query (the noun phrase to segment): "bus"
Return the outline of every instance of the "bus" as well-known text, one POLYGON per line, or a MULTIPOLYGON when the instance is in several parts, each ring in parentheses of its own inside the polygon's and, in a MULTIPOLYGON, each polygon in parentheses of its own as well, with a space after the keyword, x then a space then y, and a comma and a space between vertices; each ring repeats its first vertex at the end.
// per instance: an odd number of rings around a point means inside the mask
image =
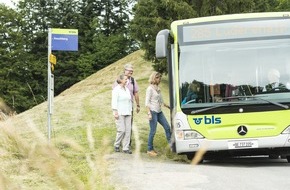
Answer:
POLYGON ((178 154, 185 154, 188 159, 193 159, 198 151, 205 150, 202 160, 228 157, 249 156, 266 156, 270 158, 283 158, 290 162, 290 24, 290 12, 270 12, 266 13, 254 13, 238 14, 204 17, 173 21, 170 28, 159 31, 156 37, 156 59, 167 58, 169 83, 169 93, 171 109, 171 122, 172 130, 171 149, 178 154))

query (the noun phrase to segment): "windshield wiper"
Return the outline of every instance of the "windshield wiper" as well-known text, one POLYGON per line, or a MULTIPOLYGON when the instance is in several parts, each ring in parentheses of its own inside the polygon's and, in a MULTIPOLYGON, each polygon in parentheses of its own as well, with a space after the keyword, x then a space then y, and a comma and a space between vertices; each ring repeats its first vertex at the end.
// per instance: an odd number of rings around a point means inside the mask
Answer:
POLYGON ((220 107, 232 105, 232 103, 226 103, 228 104, 223 104, 215 105, 213 106, 200 109, 191 111, 191 114, 194 114, 202 112, 213 109, 220 107))
MULTIPOLYGON (((287 105, 282 104, 277 102, 275 102, 261 98, 262 97, 250 96, 235 96, 237 97, 233 97, 223 98, 226 99, 234 99, 245 98, 249 98, 261 100, 272 104, 286 109, 289 109, 289 106, 287 105)), ((232 103, 221 104, 215 105, 213 106, 200 109, 191 111, 191 114, 194 114, 199 113, 213 109, 220 107, 228 106, 232 105, 245 104, 241 102, 230 102, 232 103)))
POLYGON ((275 105, 279 106, 280 107, 287 109, 289 109, 289 106, 287 105, 282 104, 277 102, 269 101, 271 100, 264 99, 260 97, 254 96, 235 96, 237 97, 233 97, 223 98, 226 99, 234 99, 239 98, 237 99, 245 98, 247 99, 248 98, 261 100, 272 104, 275 105))

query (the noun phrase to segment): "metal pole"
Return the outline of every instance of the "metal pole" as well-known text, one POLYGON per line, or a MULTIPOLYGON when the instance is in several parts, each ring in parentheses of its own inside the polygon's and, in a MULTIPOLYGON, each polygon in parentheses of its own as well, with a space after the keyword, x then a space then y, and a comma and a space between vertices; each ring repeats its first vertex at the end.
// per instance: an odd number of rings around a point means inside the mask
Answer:
POLYGON ((48 141, 50 144, 51 134, 51 114, 52 116, 51 103, 52 103, 51 100, 51 65, 50 61, 51 47, 51 28, 48 28, 48 60, 47 65, 48 71, 47 69, 48 79, 47 90, 48 112, 47 110, 48 118, 47 124, 48 136, 48 141))

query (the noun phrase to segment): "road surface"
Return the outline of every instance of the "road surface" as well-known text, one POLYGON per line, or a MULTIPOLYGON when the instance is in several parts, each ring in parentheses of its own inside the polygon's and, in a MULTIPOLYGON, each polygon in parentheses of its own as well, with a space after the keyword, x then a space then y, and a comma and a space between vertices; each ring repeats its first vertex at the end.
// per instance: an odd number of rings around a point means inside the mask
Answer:
POLYGON ((290 189, 290 164, 284 159, 270 159, 266 157, 259 157, 235 158, 222 160, 206 161, 199 165, 191 165, 190 163, 186 163, 171 161, 161 161, 157 158, 151 158, 146 155, 129 155, 121 153, 114 153, 107 158, 110 162, 111 182, 115 185, 118 190, 128 189, 129 190, 147 190, 149 189, 156 190, 231 190, 235 189, 242 190, 286 190, 290 189))

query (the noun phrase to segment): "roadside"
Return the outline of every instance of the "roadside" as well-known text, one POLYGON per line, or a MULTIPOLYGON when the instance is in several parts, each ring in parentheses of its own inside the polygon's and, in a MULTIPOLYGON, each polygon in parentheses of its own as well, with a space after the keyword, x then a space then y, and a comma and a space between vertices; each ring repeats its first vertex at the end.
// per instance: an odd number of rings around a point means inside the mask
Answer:
POLYGON ((113 184, 116 190, 145 190, 149 189, 156 190, 174 190, 178 189, 187 190, 214 190, 219 189, 228 190, 237 189, 246 190, 250 189, 254 190, 275 189, 289 189, 290 183, 287 176, 290 174, 289 165, 284 159, 270 159, 267 157, 246 157, 222 159, 222 160, 207 161, 203 164, 197 165, 192 165, 189 163, 166 160, 166 161, 155 158, 148 157, 145 153, 138 155, 137 154, 129 155, 121 153, 114 153, 106 157, 110 164, 109 169, 111 174, 110 183, 113 184))
POLYGON ((208 181, 206 176, 198 174, 198 172, 193 172, 199 166, 193 166, 188 163, 184 163, 171 161, 162 161, 157 158, 153 158, 149 157, 144 153, 140 155, 136 154, 129 155, 121 153, 114 153, 106 157, 110 164, 109 169, 111 176, 110 182, 115 186, 117 190, 122 190, 126 189, 131 190, 135 189, 142 190, 152 189, 157 190, 161 190, 165 189, 168 190, 183 189, 197 190, 201 188, 196 188, 198 184, 205 183, 208 181))

